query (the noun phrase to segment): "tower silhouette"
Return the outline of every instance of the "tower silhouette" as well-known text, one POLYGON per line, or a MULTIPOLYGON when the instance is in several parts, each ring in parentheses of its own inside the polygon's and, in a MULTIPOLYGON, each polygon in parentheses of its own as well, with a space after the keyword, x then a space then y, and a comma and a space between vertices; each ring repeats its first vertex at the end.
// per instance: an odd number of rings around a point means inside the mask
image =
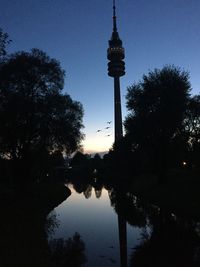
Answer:
POLYGON ((115 125, 115 142, 119 140, 123 135, 122 122, 121 102, 120 89, 120 77, 124 75, 125 75, 125 64, 123 60, 125 56, 124 49, 122 45, 122 42, 120 38, 117 30, 116 15, 116 11, 115 0, 113 0, 113 30, 111 38, 109 41, 109 47, 107 50, 107 59, 109 60, 108 65, 108 75, 114 78, 114 103, 115 125))
MULTIPOLYGON (((125 75, 125 62, 122 60, 125 58, 125 54, 124 49, 122 45, 122 41, 119 36, 117 29, 116 16, 116 11, 115 0, 113 0, 113 30, 111 38, 109 41, 109 47, 107 50, 107 59, 109 60, 108 65, 108 75, 114 78, 114 103, 115 125, 115 142, 119 141, 123 137, 122 118, 121 106, 120 85, 120 77, 125 75)), ((120 208, 119 210, 118 215, 119 245, 120 243, 120 267, 127 267, 127 236, 126 221, 120 208)))

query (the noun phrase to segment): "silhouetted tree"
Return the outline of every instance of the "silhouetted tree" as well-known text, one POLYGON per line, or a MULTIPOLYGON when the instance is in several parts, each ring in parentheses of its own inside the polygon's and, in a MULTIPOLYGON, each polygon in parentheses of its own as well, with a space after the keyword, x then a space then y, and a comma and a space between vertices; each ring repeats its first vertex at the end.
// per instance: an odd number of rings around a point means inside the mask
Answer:
POLYGON ((51 165, 56 166, 64 166, 65 162, 62 152, 58 150, 55 151, 50 155, 51 165))
POLYGON ((71 162, 71 166, 78 166, 87 164, 87 162, 90 158, 91 157, 87 154, 83 154, 81 151, 77 151, 73 157, 72 158, 71 162))
POLYGON ((75 190, 80 193, 86 190, 92 178, 93 170, 93 168, 91 162, 91 156, 88 154, 84 154, 80 151, 77 151, 74 155, 70 162, 70 166, 73 167, 68 170, 68 178, 71 183, 73 183, 76 189, 75 190))
POLYGON ((184 128, 184 135, 185 135, 187 139, 188 149, 189 154, 187 159, 189 163, 197 165, 199 165, 200 159, 200 95, 195 95, 189 99, 187 107, 185 114, 185 117, 183 122, 184 128))
POLYGON ((3 32, 3 31, 0 27, 0 63, 2 62, 4 58, 7 53, 6 51, 6 47, 9 43, 11 41, 7 38, 9 38, 7 33, 3 32))
POLYGON ((93 164, 93 168, 97 170, 101 170, 103 167, 103 161, 101 157, 98 153, 96 153, 93 158, 92 162, 93 164))
POLYGON ((187 72, 183 71, 176 67, 172 66, 165 66, 162 70, 156 69, 148 73, 148 75, 144 75, 142 81, 129 87, 126 98, 127 100, 127 106, 129 113, 125 121, 126 134, 131 142, 130 151, 139 151, 141 155, 141 159, 144 163, 146 160, 146 166, 150 166, 154 165, 158 168, 161 176, 166 169, 168 164, 169 150, 173 141, 178 136, 182 129, 183 125, 184 114, 189 96, 190 89, 189 76, 187 72))
POLYGON ((64 73, 58 61, 49 57, 43 51, 36 49, 32 49, 31 53, 25 52, 20 52, 10 55, 6 61, 0 65, 0 154, 4 157, 12 159, 31 159, 31 153, 37 154, 38 159, 41 151, 46 151, 48 152, 56 150, 64 151, 69 154, 78 148, 83 137, 81 130, 82 126, 83 109, 80 103, 72 100, 70 96, 66 94, 62 94, 62 90, 64 85, 64 73))

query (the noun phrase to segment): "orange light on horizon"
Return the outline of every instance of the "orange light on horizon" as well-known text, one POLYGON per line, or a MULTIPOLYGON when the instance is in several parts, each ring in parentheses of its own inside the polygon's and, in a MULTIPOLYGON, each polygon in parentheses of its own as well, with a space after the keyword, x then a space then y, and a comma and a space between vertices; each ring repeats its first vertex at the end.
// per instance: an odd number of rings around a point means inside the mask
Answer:
POLYGON ((89 154, 94 153, 106 152, 110 150, 108 149, 111 149, 113 144, 113 136, 111 135, 109 136, 91 136, 87 138, 83 141, 83 146, 84 152, 89 154))

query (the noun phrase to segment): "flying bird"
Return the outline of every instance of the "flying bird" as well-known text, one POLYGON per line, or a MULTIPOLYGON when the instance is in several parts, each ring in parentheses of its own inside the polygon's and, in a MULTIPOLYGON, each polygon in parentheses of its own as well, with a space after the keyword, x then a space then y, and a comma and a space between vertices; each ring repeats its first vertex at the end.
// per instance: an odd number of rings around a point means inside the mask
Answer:
POLYGON ((105 136, 107 137, 111 135, 109 134, 107 135, 105 136))
POLYGON ((104 129, 109 129, 111 127, 107 127, 104 129))
POLYGON ((95 131, 98 132, 103 131, 99 129, 100 130, 95 131))
POLYGON ((109 124, 113 121, 109 121, 107 123, 109 124))

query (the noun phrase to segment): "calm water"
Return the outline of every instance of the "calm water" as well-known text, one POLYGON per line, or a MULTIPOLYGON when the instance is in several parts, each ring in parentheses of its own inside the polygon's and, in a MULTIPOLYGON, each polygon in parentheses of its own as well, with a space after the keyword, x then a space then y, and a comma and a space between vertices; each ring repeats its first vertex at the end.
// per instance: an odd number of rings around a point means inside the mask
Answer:
POLYGON ((70 240, 76 232, 79 234, 81 239, 85 244, 84 255, 86 259, 85 263, 79 266, 95 267, 106 266, 124 267, 129 266, 168 267, 200 266, 199 255, 200 257, 199 225, 197 222, 178 219, 175 215, 170 213, 166 214, 156 207, 146 206, 129 193, 124 195, 117 193, 113 190, 108 190, 104 188, 96 190, 90 185, 81 193, 77 193, 71 184, 68 185, 72 193, 69 198, 51 212, 50 216, 54 216, 57 225, 49 236, 49 240, 62 239, 70 240))
MULTIPOLYGON (((88 262, 83 266, 120 266, 120 252, 119 233, 118 216, 111 205, 111 203, 108 190, 104 189, 95 192, 94 188, 90 187, 89 186, 88 191, 79 194, 74 190, 72 185, 68 185, 72 193, 70 197, 60 205, 54 209, 53 214, 56 215, 57 221, 59 225, 50 236, 50 238, 67 238, 72 237, 75 232, 78 232, 85 244, 85 254, 88 262)), ((135 246, 139 243, 144 230, 138 227, 134 227, 127 224, 127 253, 129 258, 132 253, 135 246)))
POLYGON ((200 223, 192 219, 184 219, 156 207, 149 205, 138 199, 130 192, 123 192, 122 187, 118 191, 106 188, 100 183, 92 179, 82 184, 76 181, 75 185, 67 184, 71 191, 71 195, 57 207, 53 209, 56 204, 55 200, 51 201, 42 197, 38 200, 28 196, 16 198, 15 201, 1 201, 0 240, 0 266, 5 267, 78 267, 82 266, 91 267, 107 266, 122 267, 200 267, 200 223))

